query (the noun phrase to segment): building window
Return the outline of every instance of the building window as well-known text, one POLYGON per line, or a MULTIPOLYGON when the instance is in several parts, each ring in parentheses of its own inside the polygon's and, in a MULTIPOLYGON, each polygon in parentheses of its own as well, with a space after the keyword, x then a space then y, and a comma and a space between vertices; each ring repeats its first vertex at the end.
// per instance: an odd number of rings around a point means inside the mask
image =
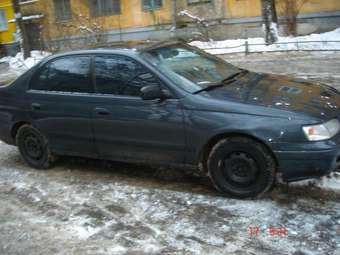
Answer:
POLYGON ((0 31, 7 31, 8 29, 8 25, 5 13, 5 10, 4 9, 0 9, 0 31))
POLYGON ((188 4, 193 4, 208 3, 212 1, 213 0, 187 0, 188 4))
POLYGON ((65 21, 71 19, 72 14, 71 13, 71 9, 70 0, 53 0, 54 4, 55 16, 57 21, 65 21))
POLYGON ((90 12, 92 17, 103 16, 117 15, 121 13, 121 11, 120 0, 89 0, 90 12))
POLYGON ((163 5, 163 1, 161 0, 142 0, 142 6, 143 10, 153 10, 162 8, 163 5))

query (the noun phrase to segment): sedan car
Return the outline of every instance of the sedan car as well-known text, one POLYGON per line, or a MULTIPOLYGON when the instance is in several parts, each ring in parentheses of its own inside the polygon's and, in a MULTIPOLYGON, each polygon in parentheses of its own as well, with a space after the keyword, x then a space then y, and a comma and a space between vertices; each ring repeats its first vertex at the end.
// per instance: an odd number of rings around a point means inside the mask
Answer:
POLYGON ((186 44, 174 42, 159 44, 139 49, 107 49, 79 51, 51 56, 29 70, 9 85, 0 88, 0 139, 9 144, 17 146, 23 158, 30 166, 40 169, 49 168, 59 155, 79 156, 111 160, 162 165, 192 166, 210 177, 215 187, 222 193, 242 198, 260 195, 269 190, 278 178, 288 182, 326 175, 340 166, 340 95, 337 90, 328 86, 290 77, 251 72, 234 66, 221 59, 186 44))

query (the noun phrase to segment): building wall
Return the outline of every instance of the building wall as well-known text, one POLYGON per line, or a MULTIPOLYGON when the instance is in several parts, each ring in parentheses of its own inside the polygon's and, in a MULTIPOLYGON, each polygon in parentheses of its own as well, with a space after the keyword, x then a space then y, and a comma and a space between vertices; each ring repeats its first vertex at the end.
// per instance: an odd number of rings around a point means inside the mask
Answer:
MULTIPOLYGON (((226 8, 224 1, 226 0, 215 0, 208 2, 204 2, 197 4, 189 4, 188 1, 184 0, 185 1, 177 1, 177 13, 183 10, 186 10, 193 14, 197 16, 208 20, 212 20, 221 19, 226 17, 226 8)), ((178 17, 179 22, 180 21, 189 21, 192 19, 188 18, 184 18, 178 17)))
POLYGON ((261 1, 259 0, 224 0, 226 6, 227 18, 235 18, 248 17, 261 16, 261 1))
MULTIPOLYGON (((145 11, 142 9, 141 0, 121 0, 121 13, 118 15, 106 16, 94 18, 90 16, 87 0, 71 0, 72 14, 72 19, 64 22, 56 21, 53 0, 38 0, 30 4, 26 4, 22 6, 23 15, 30 15, 43 13, 46 17, 41 20, 42 24, 45 41, 62 40, 67 40, 72 39, 72 45, 78 43, 74 38, 80 37, 86 39, 91 33, 89 31, 101 28, 96 31, 107 32, 105 40, 110 41, 136 40, 155 39, 166 39, 179 34, 182 35, 193 33, 197 30, 194 23, 190 23, 191 19, 186 17, 177 17, 178 24, 188 26, 175 34, 169 31, 172 20, 172 7, 171 0, 163 0, 163 8, 153 11, 145 11)), ((215 27, 211 30, 210 34, 214 39, 233 38, 253 36, 261 36, 261 0, 213 0, 210 2, 195 4, 188 4, 187 0, 177 0, 177 12, 183 10, 187 10, 194 15, 198 16, 212 22, 215 27)), ((328 29, 332 29, 337 26, 340 18, 340 0, 310 0, 301 8, 301 14, 307 16, 300 23, 300 34, 315 32, 322 32, 328 29)), ((279 14, 282 14, 282 7, 278 4, 279 14)))
MULTIPOLYGON (((80 27, 85 27, 93 30, 98 24, 101 28, 101 31, 107 31, 113 29, 122 29, 134 27, 141 27, 166 24, 171 23, 171 1, 164 1, 163 8, 153 11, 143 11, 140 0, 121 0, 121 14, 117 15, 96 17, 91 17, 91 22, 89 22, 90 15, 87 1, 81 0, 71 0, 72 15, 72 19, 67 21, 61 22, 55 20, 53 0, 39 0, 39 2, 35 4, 45 15, 44 26, 44 30, 47 31, 47 36, 51 38, 65 37, 71 35, 80 35, 83 33, 88 33, 88 31, 80 29, 80 27)), ((35 6, 29 8, 37 10, 35 6)), ((30 10, 28 7, 26 13, 30 10)))
POLYGON ((2 44, 6 44, 11 43, 14 41, 14 37, 13 34, 16 30, 16 27, 15 22, 8 22, 9 20, 13 20, 14 18, 14 11, 12 7, 11 2, 10 0, 0 0, 0 9, 4 10, 5 12, 6 18, 8 23, 7 24, 7 30, 3 31, 0 32, 0 43, 2 44))
POLYGON ((304 4, 301 9, 301 13, 312 13, 327 12, 340 11, 340 1, 338 0, 308 0, 307 3, 304 4))
MULTIPOLYGON (((261 16, 261 0, 223 0, 225 1, 227 16, 229 18, 254 17, 261 16)), ((340 0, 308 0, 302 5, 303 0, 297 0, 298 5, 301 6, 301 13, 316 13, 321 12, 340 11, 340 0)), ((282 14, 282 3, 285 0, 277 0, 277 6, 278 12, 282 14)))

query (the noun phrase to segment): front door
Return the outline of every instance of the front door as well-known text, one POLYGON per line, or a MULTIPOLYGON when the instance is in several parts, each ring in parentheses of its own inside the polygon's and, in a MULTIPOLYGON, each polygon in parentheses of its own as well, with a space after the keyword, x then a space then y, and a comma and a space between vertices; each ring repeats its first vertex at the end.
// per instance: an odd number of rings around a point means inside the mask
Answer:
POLYGON ((94 118, 94 130, 97 149, 100 155, 106 158, 120 160, 133 160, 146 162, 175 163, 183 163, 185 156, 185 141, 183 119, 183 112, 179 101, 175 99, 148 101, 142 100, 140 96, 140 89, 147 85, 156 85, 163 86, 157 77, 142 65, 135 60, 125 56, 115 55, 108 55, 106 56, 97 56, 95 60, 96 90, 95 97, 98 99, 93 110, 94 118))
POLYGON ((30 83, 30 87, 28 93, 30 99, 31 115, 33 123, 48 139, 53 151, 62 154, 85 156, 91 156, 95 155, 95 151, 92 124, 92 107, 91 102, 93 90, 93 86, 90 73, 91 57, 80 55, 75 56, 59 58, 48 63, 41 68, 33 78, 30 83))

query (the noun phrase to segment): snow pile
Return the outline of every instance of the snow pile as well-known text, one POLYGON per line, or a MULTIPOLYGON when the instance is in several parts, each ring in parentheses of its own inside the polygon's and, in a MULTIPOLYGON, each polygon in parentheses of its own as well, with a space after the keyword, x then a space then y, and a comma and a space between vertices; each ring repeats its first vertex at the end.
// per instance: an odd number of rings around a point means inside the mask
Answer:
POLYGON ((0 59, 0 63, 8 63, 11 70, 19 72, 22 72, 32 67, 46 57, 50 55, 51 55, 51 53, 42 51, 31 51, 31 57, 30 57, 26 59, 23 58, 23 53, 21 52, 17 53, 16 57, 12 57, 8 56, 0 59))
POLYGON ((340 173, 338 172, 332 172, 329 176, 325 176, 318 179, 309 179, 290 183, 291 186, 312 186, 320 188, 325 190, 329 190, 335 192, 340 192, 340 173))
POLYGON ((318 186, 322 188, 331 190, 335 191, 340 192, 340 173, 334 172, 331 176, 322 178, 320 182, 316 184, 318 186))
POLYGON ((318 34, 313 34, 305 36, 291 37, 278 37, 278 42, 272 45, 266 46, 265 43, 264 38, 258 38, 238 39, 219 41, 206 42, 196 41, 191 42, 190 44, 205 50, 210 53, 215 54, 222 54, 242 52, 246 52, 246 42, 248 42, 248 51, 251 52, 279 51, 302 50, 340 50, 340 28, 337 28, 336 30, 329 32, 318 34))

